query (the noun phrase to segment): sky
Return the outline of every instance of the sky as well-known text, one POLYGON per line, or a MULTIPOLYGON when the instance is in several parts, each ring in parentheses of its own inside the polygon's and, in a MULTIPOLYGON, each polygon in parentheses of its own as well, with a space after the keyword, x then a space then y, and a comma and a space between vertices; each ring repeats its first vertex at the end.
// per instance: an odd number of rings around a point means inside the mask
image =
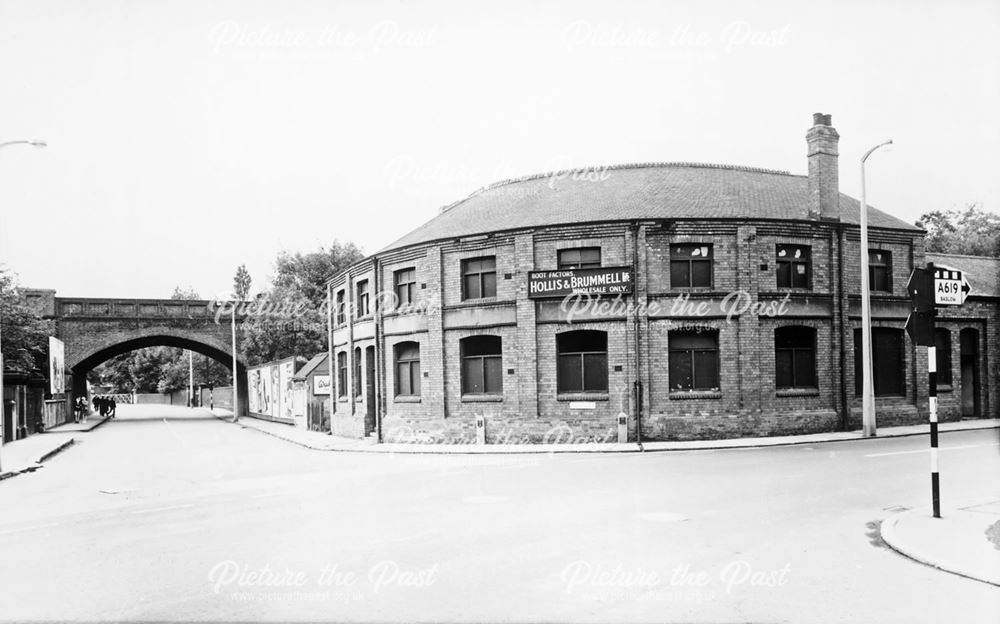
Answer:
POLYGON ((0 0, 0 140, 44 139, 45 150, 19 145, 0 150, 0 265, 16 273, 22 286, 56 289, 59 296, 167 298, 178 285, 207 297, 229 295, 236 266, 246 263, 257 290, 268 283, 277 253, 315 250, 335 240, 352 241, 371 254, 437 214, 438 209, 500 179, 567 168, 661 161, 724 163, 806 173, 805 136, 815 112, 830 113, 840 136, 840 190, 859 196, 859 159, 866 149, 891 137, 895 145, 870 157, 866 170, 868 203, 911 222, 927 211, 958 209, 973 203, 1000 213, 1000 1, 812 2, 442 1, 0 0))

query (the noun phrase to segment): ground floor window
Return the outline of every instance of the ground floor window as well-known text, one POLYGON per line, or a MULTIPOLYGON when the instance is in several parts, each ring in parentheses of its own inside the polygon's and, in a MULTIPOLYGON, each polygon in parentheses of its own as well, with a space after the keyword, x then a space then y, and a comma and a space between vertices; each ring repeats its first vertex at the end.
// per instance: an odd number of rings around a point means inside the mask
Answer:
POLYGON ((498 336, 474 336, 460 340, 462 389, 462 394, 500 394, 502 390, 502 339, 498 336))
POLYGON ((561 393, 584 392, 608 392, 607 341, 607 333, 599 330, 576 330, 556 335, 558 356, 557 375, 557 391, 561 393))
POLYGON ((669 387, 671 391, 712 390, 719 388, 719 364, 718 331, 669 331, 669 387))
POLYGON ((395 396, 420 396, 420 353, 419 344, 415 342, 403 342, 394 346, 395 373, 395 396))
MULTIPOLYGON (((874 396, 902 396, 905 392, 905 367, 903 330, 889 328, 872 328, 873 384, 874 396)), ((861 396, 863 378, 862 355, 862 330, 858 327, 854 332, 855 374, 855 394, 861 396)))
POLYGON ((353 375, 354 387, 354 395, 357 397, 361 397, 362 393, 362 369, 361 348, 357 346, 354 350, 353 375))
POLYGON ((775 379, 777 388, 817 388, 816 367, 816 330, 810 327, 794 326, 775 329, 775 379))
POLYGON ((344 350, 337 354, 337 363, 338 397, 347 397, 347 354, 344 350))

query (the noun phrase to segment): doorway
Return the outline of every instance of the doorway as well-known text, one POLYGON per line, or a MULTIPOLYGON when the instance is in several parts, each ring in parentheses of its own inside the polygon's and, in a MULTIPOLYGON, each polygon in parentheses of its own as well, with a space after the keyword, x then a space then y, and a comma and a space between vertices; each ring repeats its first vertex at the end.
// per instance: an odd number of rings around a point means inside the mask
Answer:
POLYGON ((376 431, 376 407, 375 403, 376 399, 375 384, 375 350, 373 346, 370 346, 365 349, 365 390, 366 394, 365 433, 365 437, 376 431))
POLYGON ((962 417, 977 417, 981 416, 980 397, 979 342, 979 332, 975 329, 967 328, 960 331, 961 393, 961 411, 962 417))

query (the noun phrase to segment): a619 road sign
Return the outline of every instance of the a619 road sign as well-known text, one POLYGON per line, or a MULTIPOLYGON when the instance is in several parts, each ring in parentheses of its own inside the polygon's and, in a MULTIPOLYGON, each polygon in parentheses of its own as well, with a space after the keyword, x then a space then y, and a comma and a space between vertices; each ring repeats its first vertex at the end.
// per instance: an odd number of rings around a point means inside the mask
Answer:
POLYGON ((971 286, 961 271, 938 265, 933 265, 933 289, 935 305, 962 305, 971 290, 971 286))

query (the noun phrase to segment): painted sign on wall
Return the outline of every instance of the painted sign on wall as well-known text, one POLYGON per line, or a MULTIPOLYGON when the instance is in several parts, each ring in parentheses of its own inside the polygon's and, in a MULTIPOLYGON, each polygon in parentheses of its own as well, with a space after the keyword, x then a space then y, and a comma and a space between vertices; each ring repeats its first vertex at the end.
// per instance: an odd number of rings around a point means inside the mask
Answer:
POLYGON ((634 277, 632 267, 602 267, 586 269, 572 269, 548 271, 529 271, 529 298, 563 297, 576 294, 585 295, 616 295, 632 293, 634 277))
POLYGON ((315 375, 313 378, 313 395, 331 395, 331 383, 329 375, 315 375))

